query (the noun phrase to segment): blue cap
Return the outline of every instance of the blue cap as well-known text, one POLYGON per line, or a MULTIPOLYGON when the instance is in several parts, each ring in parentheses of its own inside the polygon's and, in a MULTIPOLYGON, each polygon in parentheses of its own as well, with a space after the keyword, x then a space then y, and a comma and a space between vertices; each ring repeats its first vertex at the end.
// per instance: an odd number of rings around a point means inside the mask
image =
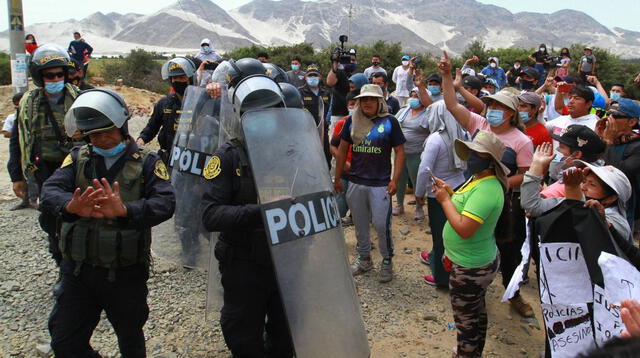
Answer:
POLYGON ((408 55, 404 55, 402 58, 402 60, 410 60, 410 56, 408 55))
POLYGON ((640 119, 640 104, 633 100, 626 98, 620 98, 618 101, 613 103, 609 108, 625 114, 632 118, 636 119, 640 119))
POLYGON ((602 109, 606 108, 606 101, 604 97, 598 93, 594 93, 594 99, 592 103, 592 107, 594 108, 598 108, 602 109))

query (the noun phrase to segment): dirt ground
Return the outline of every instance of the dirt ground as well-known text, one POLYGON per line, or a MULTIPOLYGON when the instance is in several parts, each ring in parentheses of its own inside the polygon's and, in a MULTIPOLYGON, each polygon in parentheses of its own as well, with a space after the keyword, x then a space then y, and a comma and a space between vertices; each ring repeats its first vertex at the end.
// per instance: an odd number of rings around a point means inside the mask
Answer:
MULTIPOLYGON (((356 278, 364 320, 367 328, 372 357, 450 357, 452 348, 455 344, 455 331, 447 292, 436 289, 423 283, 421 275, 430 274, 428 267, 418 261, 420 250, 430 250, 432 244, 427 223, 414 221, 412 206, 407 206, 405 215, 393 218, 392 228, 396 255, 394 259, 395 279, 387 284, 381 284, 374 280, 378 269, 356 278)), ((229 357, 221 338, 217 324, 204 321, 203 316, 206 274, 201 271, 187 272, 178 266, 168 268, 154 268, 155 276, 149 282, 151 315, 144 332, 148 338, 148 355, 155 357, 229 357), (189 284, 188 292, 166 288, 167 282, 179 286, 183 281, 189 284)), ((535 310, 537 321, 525 321, 505 303, 499 303, 503 290, 500 276, 496 277, 487 294, 487 304, 490 323, 484 357, 537 357, 544 348, 544 335, 541 330, 542 320, 534 272, 531 268, 530 283, 522 287, 522 294, 535 310)), ((48 339, 45 315, 39 314, 32 321, 16 328, 11 322, 12 312, 0 313, 0 331, 9 343, 0 344, 0 356, 24 357, 47 356, 34 348, 39 342, 22 342, 21 329, 30 329, 35 332, 25 336, 37 336, 41 345, 48 339)), ((20 219, 16 226, 35 227, 37 215, 32 211, 13 213, 7 209, 17 201, 13 196, 7 172, 0 172, 0 216, 20 219)), ((13 293, 0 293, 0 298, 33 290, 43 311, 51 310, 50 287, 55 277, 55 270, 48 262, 48 274, 33 277, 37 284, 21 283, 22 288, 13 293)), ((160 96, 150 92, 125 87, 121 92, 129 105, 143 106, 151 110, 153 104, 160 96)), ((97 330, 94 336, 98 342, 94 347, 103 349, 105 356, 118 356, 111 329, 97 330)), ((8 280, 12 270, 10 264, 36 255, 25 250, 15 250, 16 257, 1 261, 0 282, 8 280)), ((0 87, 0 115, 3 119, 14 110, 10 102, 12 90, 8 87, 0 87)), ((348 252, 352 255, 355 251, 354 227, 346 227, 344 231, 348 252)), ((8 241, 12 239, 12 226, 1 229, 0 248, 13 247, 8 241)), ((0 142, 0 166, 5 169, 8 156, 8 139, 2 138, 0 142)), ((146 123, 147 117, 133 117, 130 130, 135 136, 146 123)), ((20 296, 12 297, 9 302, 18 305, 20 296)), ((381 260, 376 249, 373 256, 376 264, 381 260)), ((18 312, 29 312, 28 306, 21 307, 18 312)), ((413 198, 408 194, 406 201, 413 198)), ((41 255, 45 249, 39 249, 41 255)))

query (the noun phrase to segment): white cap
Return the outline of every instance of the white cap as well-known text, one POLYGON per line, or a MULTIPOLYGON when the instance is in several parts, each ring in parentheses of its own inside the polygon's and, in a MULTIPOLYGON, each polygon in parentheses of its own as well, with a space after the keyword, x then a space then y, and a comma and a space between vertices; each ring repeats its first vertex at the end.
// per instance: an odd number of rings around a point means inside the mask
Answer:
POLYGON ((630 182, 625 174, 620 170, 610 165, 600 166, 596 166, 581 160, 575 160, 574 162, 579 162, 587 167, 601 180, 612 189, 616 192, 621 213, 624 213, 626 209, 625 203, 629 200, 632 194, 632 190, 630 182))

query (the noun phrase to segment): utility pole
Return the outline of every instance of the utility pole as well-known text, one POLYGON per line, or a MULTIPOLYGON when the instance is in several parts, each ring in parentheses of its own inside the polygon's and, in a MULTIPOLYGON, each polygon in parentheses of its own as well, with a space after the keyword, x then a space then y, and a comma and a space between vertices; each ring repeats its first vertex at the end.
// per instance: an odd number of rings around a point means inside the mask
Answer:
POLYGON ((28 87, 27 76, 27 57, 25 53, 24 40, 24 26, 22 0, 7 0, 8 9, 9 25, 10 52, 11 60, 11 71, 13 94, 21 93, 26 91, 28 87))
POLYGON ((351 36, 351 24, 353 13, 352 14, 353 6, 352 4, 349 4, 348 17, 348 33, 347 35, 350 40, 351 36))

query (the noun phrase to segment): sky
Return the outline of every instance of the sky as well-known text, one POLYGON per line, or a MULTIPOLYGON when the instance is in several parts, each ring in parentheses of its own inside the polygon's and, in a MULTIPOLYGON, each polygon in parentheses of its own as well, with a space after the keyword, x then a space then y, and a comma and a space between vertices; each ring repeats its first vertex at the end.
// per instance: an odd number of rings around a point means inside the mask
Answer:
MULTIPOLYGON (((91 0, 22 0, 23 5, 24 19, 27 25, 35 23, 63 21, 72 18, 81 19, 95 12, 100 11, 104 13, 112 12, 125 13, 133 12, 143 14, 149 14, 176 2, 176 0, 111 0, 107 1, 91 0)), ((524 11, 551 13, 563 9, 571 9, 583 11, 607 27, 621 27, 629 30, 640 31, 640 22, 637 17, 639 12, 638 8, 639 0, 549 0, 523 1, 517 0, 478 0, 479 2, 503 7, 514 13, 524 11)), ((235 8, 251 1, 249 0, 213 0, 217 5, 227 10, 235 8)), ((7 6, 5 0, 0 2, 4 3, 0 8, 0 19, 4 19, 0 24, 0 31, 8 28, 7 6)), ((349 0, 342 0, 347 4, 349 0)))

